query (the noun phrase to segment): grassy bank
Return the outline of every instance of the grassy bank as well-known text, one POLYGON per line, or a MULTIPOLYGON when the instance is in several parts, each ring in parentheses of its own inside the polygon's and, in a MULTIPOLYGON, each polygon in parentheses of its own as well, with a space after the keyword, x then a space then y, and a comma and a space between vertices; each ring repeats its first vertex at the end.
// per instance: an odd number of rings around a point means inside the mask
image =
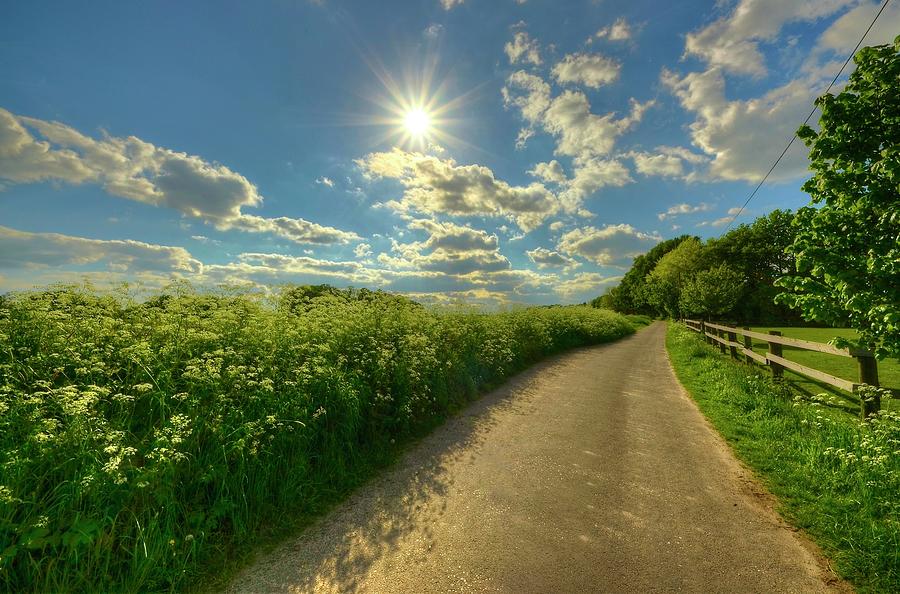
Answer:
POLYGON ((494 314, 430 311, 399 296, 315 288, 286 291, 277 300, 239 294, 215 295, 179 291, 140 302, 70 288, 0 298, 0 589, 11 591, 147 591, 180 588, 259 536, 260 530, 291 517, 316 514, 387 461, 404 441, 427 431, 482 390, 546 356, 573 347, 609 341, 633 332, 632 324, 620 315, 587 307, 532 308, 494 314))
POLYGON ((773 383, 763 372, 729 360, 681 325, 673 323, 669 326, 667 345, 676 374, 702 410, 742 460, 752 467, 780 501, 782 514, 795 525, 805 529, 833 561, 838 572, 866 592, 900 591, 900 463, 900 414, 885 411, 866 425, 847 414, 803 399, 797 392, 773 383))

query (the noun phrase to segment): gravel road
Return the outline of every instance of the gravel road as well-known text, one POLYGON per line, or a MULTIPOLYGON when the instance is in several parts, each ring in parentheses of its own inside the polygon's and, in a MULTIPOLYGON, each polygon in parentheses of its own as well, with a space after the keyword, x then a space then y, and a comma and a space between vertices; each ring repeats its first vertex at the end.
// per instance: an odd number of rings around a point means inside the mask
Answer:
POLYGON ((633 336, 609 345, 576 350, 541 363, 479 400, 409 450, 400 462, 364 487, 303 534, 256 561, 232 582, 232 592, 704 592, 851 592, 822 563, 814 548, 780 520, 771 507, 772 499, 743 469, 681 388, 670 367, 664 347, 665 324, 656 323, 633 336))

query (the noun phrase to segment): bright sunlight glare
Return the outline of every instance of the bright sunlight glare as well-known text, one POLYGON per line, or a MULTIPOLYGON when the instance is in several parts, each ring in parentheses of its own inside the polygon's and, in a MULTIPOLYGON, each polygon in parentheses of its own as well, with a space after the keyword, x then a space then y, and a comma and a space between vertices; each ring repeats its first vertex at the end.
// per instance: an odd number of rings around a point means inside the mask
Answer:
POLYGON ((409 134, 414 137, 421 137, 430 131, 431 123, 431 117, 422 108, 416 108, 407 112, 404 117, 404 125, 409 134))

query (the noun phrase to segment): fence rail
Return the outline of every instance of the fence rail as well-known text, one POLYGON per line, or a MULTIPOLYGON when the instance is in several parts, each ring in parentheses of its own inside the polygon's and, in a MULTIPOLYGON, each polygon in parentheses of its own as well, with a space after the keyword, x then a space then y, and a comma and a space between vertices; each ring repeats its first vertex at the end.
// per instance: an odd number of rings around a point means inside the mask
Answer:
MULTIPOLYGON (((741 328, 701 321, 685 319, 684 323, 688 328, 701 334, 709 344, 718 344, 723 355, 727 352, 736 360, 741 354, 748 364, 757 363, 770 367, 774 377, 779 378, 783 376, 783 370, 788 369, 794 372, 852 393, 857 393, 862 385, 878 386, 877 363, 873 353, 866 350, 855 348, 839 348, 832 345, 781 336, 779 331, 771 331, 767 334, 753 331, 748 328, 741 328), (859 382, 847 380, 784 358, 781 350, 785 346, 840 356, 856 358, 858 362, 859 382), (763 355, 752 350, 752 342, 753 338, 768 343, 768 352, 763 355), (738 342, 737 336, 743 337, 743 342, 738 342)), ((865 418, 880 409, 880 400, 877 396, 873 399, 861 398, 861 415, 865 418)))

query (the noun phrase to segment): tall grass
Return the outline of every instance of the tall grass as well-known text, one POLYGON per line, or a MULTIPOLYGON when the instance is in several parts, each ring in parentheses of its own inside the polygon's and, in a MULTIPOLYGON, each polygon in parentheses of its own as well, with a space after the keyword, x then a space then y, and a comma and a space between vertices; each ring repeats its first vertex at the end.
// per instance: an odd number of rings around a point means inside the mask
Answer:
POLYGON ((283 512, 311 513, 358 481, 359 475, 384 462, 403 440, 427 430, 481 390, 555 351, 616 339, 634 330, 622 316, 588 307, 532 308, 495 314, 430 311, 404 298, 381 293, 295 287, 274 300, 239 294, 200 294, 182 289, 141 302, 72 287, 0 297, 0 589, 15 591, 139 591, 175 589, 283 512))
POLYGON ((900 418, 897 412, 883 411, 868 423, 827 406, 827 398, 805 397, 782 384, 776 384, 760 371, 721 357, 716 349, 679 324, 670 324, 667 342, 670 357, 678 377, 706 415, 739 456, 754 469, 780 501, 782 513, 797 526, 804 528, 832 559, 838 572, 865 592, 900 592, 900 418))

